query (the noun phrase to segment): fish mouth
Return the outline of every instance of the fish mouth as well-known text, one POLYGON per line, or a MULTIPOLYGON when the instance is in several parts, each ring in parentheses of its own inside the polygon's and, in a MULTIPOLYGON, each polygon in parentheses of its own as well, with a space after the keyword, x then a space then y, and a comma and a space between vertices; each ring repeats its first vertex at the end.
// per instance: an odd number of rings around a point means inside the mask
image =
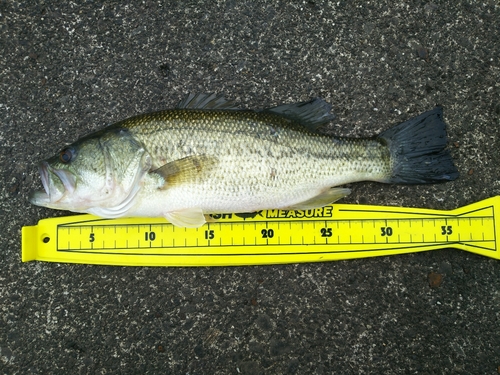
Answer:
POLYGON ((50 207, 53 204, 59 202, 66 194, 71 194, 75 191, 76 183, 76 177, 70 172, 65 170, 52 168, 45 160, 39 163, 38 168, 44 190, 45 191, 34 191, 30 194, 29 201, 33 204, 40 206, 50 207))
POLYGON ((49 190, 49 182, 48 167, 48 163, 46 162, 40 162, 38 168, 42 183, 44 189, 47 195, 50 195, 49 190))

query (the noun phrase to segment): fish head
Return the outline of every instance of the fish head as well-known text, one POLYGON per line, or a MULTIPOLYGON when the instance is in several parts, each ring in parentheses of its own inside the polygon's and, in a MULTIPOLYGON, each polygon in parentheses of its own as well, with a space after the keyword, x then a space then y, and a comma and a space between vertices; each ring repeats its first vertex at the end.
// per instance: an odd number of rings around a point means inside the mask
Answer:
POLYGON ((141 143, 136 140, 130 135, 128 130, 116 128, 104 130, 83 138, 76 142, 63 148, 60 152, 48 159, 40 162, 38 166, 44 191, 31 192, 30 203, 40 206, 77 212, 86 212, 105 217, 121 217, 130 207, 141 186, 141 179, 151 167, 151 160, 141 143))

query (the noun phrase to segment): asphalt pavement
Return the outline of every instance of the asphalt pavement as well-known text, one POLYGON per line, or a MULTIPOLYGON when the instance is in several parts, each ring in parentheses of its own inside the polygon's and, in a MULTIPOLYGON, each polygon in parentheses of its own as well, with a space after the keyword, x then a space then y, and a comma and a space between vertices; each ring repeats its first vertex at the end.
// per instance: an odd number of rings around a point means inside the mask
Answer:
POLYGON ((259 108, 320 97, 332 104, 336 119, 323 130, 342 136, 370 136, 441 104, 450 140, 449 148, 461 175, 456 181, 439 185, 396 186, 367 182, 349 185, 353 192, 341 202, 451 209, 500 194, 500 42, 500 8, 497 1, 293 1, 72 1, 0 1, 0 374, 495 374, 500 373, 500 261, 454 249, 385 257, 324 263, 266 266, 199 268, 112 267, 35 262, 21 263, 20 227, 36 224, 39 219, 69 214, 33 206, 27 200, 30 190, 42 188, 35 164, 81 136, 129 116, 172 107, 189 92, 218 92, 240 103, 243 108, 259 108))

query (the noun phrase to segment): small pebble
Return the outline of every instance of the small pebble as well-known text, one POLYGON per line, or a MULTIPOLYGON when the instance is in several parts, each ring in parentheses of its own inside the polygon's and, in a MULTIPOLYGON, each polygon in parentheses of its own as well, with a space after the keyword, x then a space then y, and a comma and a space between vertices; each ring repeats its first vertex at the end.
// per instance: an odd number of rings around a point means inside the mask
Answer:
POLYGON ((418 57, 424 60, 428 61, 429 59, 429 50, 422 46, 418 46, 417 49, 417 53, 418 57))
POLYGON ((441 285, 443 278, 444 277, 440 274, 435 272, 431 272, 430 274, 429 272, 428 278, 429 286, 432 288, 437 288, 441 285))

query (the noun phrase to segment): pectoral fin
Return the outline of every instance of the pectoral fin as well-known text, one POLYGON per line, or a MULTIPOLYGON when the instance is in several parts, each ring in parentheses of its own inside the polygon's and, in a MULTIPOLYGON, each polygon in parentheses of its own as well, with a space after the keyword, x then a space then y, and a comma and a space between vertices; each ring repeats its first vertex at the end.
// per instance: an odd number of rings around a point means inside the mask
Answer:
POLYGON ((218 162, 217 158, 205 155, 194 155, 170 162, 151 172, 152 173, 156 173, 164 177, 165 183, 161 190, 173 185, 192 182, 198 180, 204 176, 208 176, 209 173, 218 162))
POLYGON ((206 219, 204 214, 202 210, 198 208, 190 208, 184 210, 169 212, 164 215, 167 220, 174 225, 179 227, 196 228, 201 226, 206 223, 206 219))
POLYGON ((287 209, 292 210, 304 210, 318 208, 332 203, 350 194, 350 189, 344 188, 332 188, 306 201, 297 203, 292 206, 287 207, 287 209))

